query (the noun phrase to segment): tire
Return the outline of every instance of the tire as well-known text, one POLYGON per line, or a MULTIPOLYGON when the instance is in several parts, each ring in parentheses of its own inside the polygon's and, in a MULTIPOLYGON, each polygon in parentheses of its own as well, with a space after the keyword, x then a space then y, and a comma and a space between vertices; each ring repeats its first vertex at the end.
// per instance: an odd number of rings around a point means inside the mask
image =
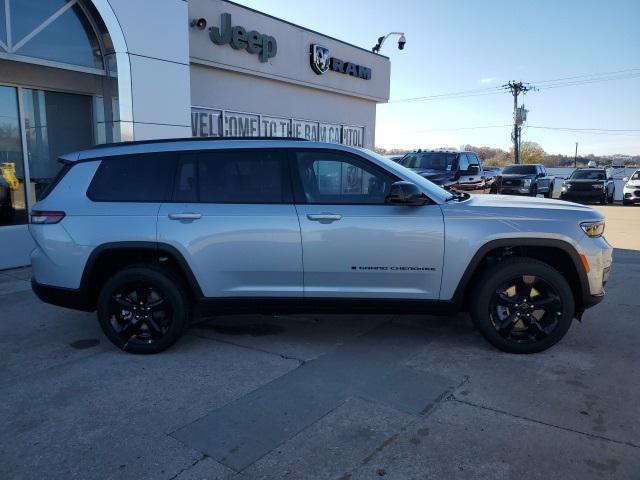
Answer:
POLYGON ((530 196, 535 197, 536 197, 538 193, 538 189, 537 185, 534 185, 531 190, 530 196))
POLYGON ((601 205, 606 205, 608 201, 608 194, 606 193, 601 197, 600 202, 601 205))
POLYGON ((471 298, 470 314, 475 325, 483 336, 495 347, 508 353, 525 354, 540 352, 549 348, 563 338, 570 326, 574 316, 574 297, 568 282, 557 270, 545 263, 529 258, 511 258, 494 264, 476 280, 477 285, 471 298), (541 296, 540 301, 545 301, 546 306, 535 309, 535 301, 541 296), (530 294, 529 299, 525 302, 527 289, 530 294), (507 290, 503 287, 514 283, 507 290))
POLYGON ((553 198, 554 184, 550 184, 548 190, 545 194, 545 197, 548 198, 553 198))
POLYGON ((183 335, 189 324, 191 307, 188 295, 180 279, 170 271, 158 266, 145 264, 128 267, 116 273, 106 281, 98 297, 97 308, 98 321, 104 333, 114 345, 124 351, 136 354, 151 354, 160 352, 170 347, 183 335), (142 304, 137 303, 142 298, 142 304))

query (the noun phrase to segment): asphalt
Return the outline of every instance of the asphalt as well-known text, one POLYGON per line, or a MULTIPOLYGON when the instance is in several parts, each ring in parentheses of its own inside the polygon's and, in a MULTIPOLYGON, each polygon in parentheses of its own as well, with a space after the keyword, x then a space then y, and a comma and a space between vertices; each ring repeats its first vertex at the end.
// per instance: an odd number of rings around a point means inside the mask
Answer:
POLYGON ((29 268, 0 272, 0 425, 0 479, 248 479, 261 478, 316 479, 512 479, 640 479, 640 335, 637 324, 640 307, 640 242, 629 235, 629 226, 640 219, 640 209, 613 206, 607 208, 607 238, 618 249, 605 300, 573 324, 566 337, 552 349, 536 355, 518 356, 497 352, 480 337, 465 314, 453 317, 360 315, 284 316, 233 316, 213 318, 188 333, 174 348, 156 356, 134 356, 115 350, 101 333, 93 315, 41 304, 29 290, 29 268))

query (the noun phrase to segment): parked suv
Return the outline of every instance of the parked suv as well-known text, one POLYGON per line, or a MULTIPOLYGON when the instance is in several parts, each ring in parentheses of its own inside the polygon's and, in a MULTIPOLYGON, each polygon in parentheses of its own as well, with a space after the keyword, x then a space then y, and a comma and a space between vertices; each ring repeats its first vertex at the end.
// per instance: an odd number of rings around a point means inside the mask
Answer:
POLYGON ((505 194, 510 194, 534 196, 541 194, 548 198, 552 198, 553 194, 555 177, 548 174, 545 168, 542 164, 513 164, 504 168, 502 172, 500 193, 505 194))
POLYGON ((631 205, 637 202, 640 202, 640 168, 631 175, 631 177, 623 178, 623 182, 625 182, 623 189, 623 205, 631 205))
POLYGON ((425 178, 447 190, 452 190, 473 193, 496 193, 495 177, 485 172, 481 160, 475 152, 446 150, 419 150, 408 153, 397 162, 403 166, 412 170, 425 178))
POLYGON ((564 181, 561 187, 561 193, 560 198, 566 200, 582 201, 589 202, 598 201, 602 204, 613 203, 615 194, 615 184, 610 172, 606 169, 590 168, 581 168, 573 171, 571 175, 564 181))
POLYGON ((557 201, 529 198, 449 193, 415 173, 368 150, 340 145, 289 140, 188 139, 108 145, 62 157, 65 167, 47 194, 34 206, 29 227, 37 245, 32 253, 33 289, 44 302, 94 312, 106 336, 120 349, 136 353, 155 353, 172 345, 198 315, 234 312, 272 313, 333 311, 442 313, 466 310, 488 342, 507 352, 526 353, 541 351, 561 340, 575 317, 602 299, 611 263, 612 249, 603 237, 604 217, 589 207, 557 201))

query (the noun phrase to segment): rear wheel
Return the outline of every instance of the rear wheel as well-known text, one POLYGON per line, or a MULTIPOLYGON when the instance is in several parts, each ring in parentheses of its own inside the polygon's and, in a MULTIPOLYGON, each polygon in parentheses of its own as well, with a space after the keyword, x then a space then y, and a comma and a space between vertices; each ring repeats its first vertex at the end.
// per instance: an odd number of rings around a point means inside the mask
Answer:
POLYGON ((127 352, 139 354, 148 354, 160 352, 169 347, 181 337, 189 323, 190 306, 188 297, 180 279, 165 269, 152 265, 141 265, 127 268, 116 273, 106 282, 99 295, 97 309, 99 323, 104 333, 114 345, 127 352))
POLYGON ((548 190, 545 195, 546 198, 552 198, 553 196, 554 186, 553 182, 549 187, 548 190))
POLYGON ((515 258, 502 261, 494 265, 477 280, 478 287, 474 293, 470 312, 474 323, 481 333, 492 345, 505 352, 526 354, 543 351, 557 343, 567 332, 574 316, 574 296, 566 280, 557 270, 546 264, 533 259, 523 258, 515 258))

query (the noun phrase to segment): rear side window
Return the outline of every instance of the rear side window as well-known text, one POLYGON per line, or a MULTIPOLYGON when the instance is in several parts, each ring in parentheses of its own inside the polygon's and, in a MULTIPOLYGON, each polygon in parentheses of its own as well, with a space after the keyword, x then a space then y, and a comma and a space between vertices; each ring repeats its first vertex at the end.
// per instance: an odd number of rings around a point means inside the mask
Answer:
POLYGON ((175 155, 171 154, 161 153, 159 154, 152 154, 130 155, 118 157, 110 157, 103 160, 97 170, 87 192, 87 196, 93 201, 116 202, 162 202, 167 198, 169 188, 175 169, 175 155))
POLYGON ((288 203, 292 202, 288 168, 284 152, 255 150, 238 151, 226 150, 184 154, 180 158, 174 184, 173 202, 228 203, 288 203))

